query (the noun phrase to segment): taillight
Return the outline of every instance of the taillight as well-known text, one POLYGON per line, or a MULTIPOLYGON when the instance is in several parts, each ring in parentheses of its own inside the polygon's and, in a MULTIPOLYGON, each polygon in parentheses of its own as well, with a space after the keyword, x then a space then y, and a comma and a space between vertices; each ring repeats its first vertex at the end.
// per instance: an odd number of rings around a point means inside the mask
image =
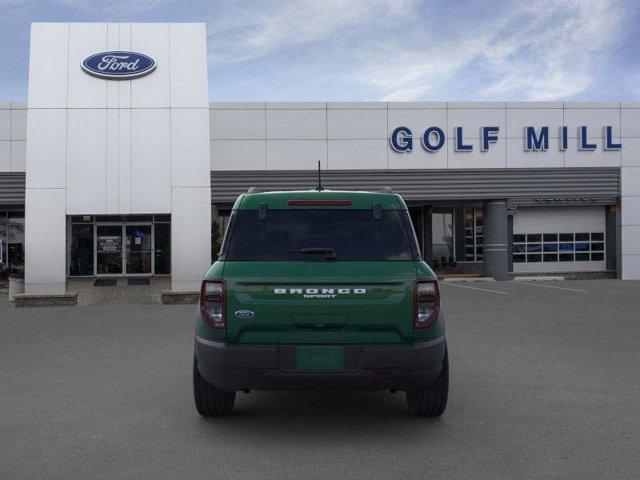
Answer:
POLYGON ((438 318, 440 311, 440 298, 438 285, 436 280, 427 280, 423 281, 416 281, 414 285, 414 327, 419 329, 426 328, 433 324, 438 318))
POLYGON ((201 287, 199 307, 202 319, 210 326, 214 328, 225 328, 226 324, 226 286, 224 280, 204 280, 201 287))

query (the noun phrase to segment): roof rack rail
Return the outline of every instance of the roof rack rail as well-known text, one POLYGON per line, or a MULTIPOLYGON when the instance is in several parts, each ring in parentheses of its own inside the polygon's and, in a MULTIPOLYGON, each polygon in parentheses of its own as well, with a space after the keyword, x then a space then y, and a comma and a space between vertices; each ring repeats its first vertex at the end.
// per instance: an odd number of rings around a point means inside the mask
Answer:
POLYGON ((250 194, 257 193, 259 192, 259 188, 255 186, 251 186, 248 190, 247 193, 250 194))
POLYGON ((392 189, 391 188, 387 186, 384 186, 380 188, 380 190, 382 193, 386 193, 390 194, 394 193, 392 189))

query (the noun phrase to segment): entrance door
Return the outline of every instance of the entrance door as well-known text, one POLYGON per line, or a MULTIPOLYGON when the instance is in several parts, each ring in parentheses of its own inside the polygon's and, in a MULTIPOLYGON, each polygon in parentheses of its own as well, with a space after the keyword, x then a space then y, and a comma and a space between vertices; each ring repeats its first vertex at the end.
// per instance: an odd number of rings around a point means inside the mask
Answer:
POLYGON ((152 225, 125 225, 125 253, 126 274, 135 275, 148 275, 152 273, 152 260, 153 256, 152 239, 152 225))
POLYGON ((121 275, 123 272, 123 230, 121 225, 96 225, 96 275, 121 275))

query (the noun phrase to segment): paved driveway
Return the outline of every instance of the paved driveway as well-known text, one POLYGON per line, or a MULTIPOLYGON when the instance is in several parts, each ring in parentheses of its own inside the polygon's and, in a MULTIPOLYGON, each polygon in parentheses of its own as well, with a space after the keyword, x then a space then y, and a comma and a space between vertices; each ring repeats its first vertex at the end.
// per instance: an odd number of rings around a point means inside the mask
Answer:
POLYGON ((403 394, 346 392, 261 393, 239 394, 236 415, 220 419, 202 419, 194 411, 191 391, 192 319, 195 307, 152 305, 13 310, 0 296, 0 478, 90 479, 143 478, 343 479, 348 478, 520 479, 539 478, 585 479, 638 478, 640 466, 640 282, 596 280, 537 284, 500 283, 443 285, 451 363, 450 406, 441 419, 416 419, 406 415, 403 394))

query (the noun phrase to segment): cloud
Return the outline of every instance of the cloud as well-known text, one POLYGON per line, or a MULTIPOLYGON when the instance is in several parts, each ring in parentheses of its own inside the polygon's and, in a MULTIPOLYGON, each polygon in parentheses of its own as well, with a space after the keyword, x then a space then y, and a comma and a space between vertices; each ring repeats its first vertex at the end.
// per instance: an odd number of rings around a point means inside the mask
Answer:
POLYGON ((379 69, 380 59, 370 58, 369 65, 364 64, 359 78, 362 83, 381 92, 381 100, 412 100, 430 95, 440 97, 443 91, 455 95, 447 86, 453 84, 473 86, 473 98, 495 100, 512 99, 545 100, 568 98, 586 91, 594 81, 595 69, 606 54, 607 47, 615 43, 621 34, 625 11, 615 2, 604 0, 580 0, 567 2, 538 1, 529 3, 526 8, 517 8, 516 4, 503 6, 497 15, 486 20, 470 19, 460 27, 466 32, 448 39, 439 39, 424 32, 424 42, 430 46, 427 56, 419 49, 404 49, 386 70, 379 69))
POLYGON ((306 70, 310 82, 317 86, 319 74, 327 84, 342 85, 354 84, 372 98, 385 101, 427 99, 547 100, 577 97, 593 88, 599 69, 607 60, 607 49, 619 42, 629 15, 629 8, 615 0, 536 0, 529 2, 453 2, 385 0, 353 1, 326 0, 322 2, 274 2, 226 11, 209 22, 210 63, 215 69, 260 63, 268 69, 267 59, 282 55, 291 56, 292 69, 306 70))
POLYGON ((221 12, 216 12, 214 19, 208 22, 209 40, 212 47, 210 58, 214 65, 221 66, 261 58, 280 51, 327 40, 347 30, 381 21, 385 18, 397 16, 412 1, 406 0, 355 0, 348 2, 340 0, 325 0, 318 2, 294 0, 281 2, 263 2, 253 3, 239 9, 226 9, 221 12))

